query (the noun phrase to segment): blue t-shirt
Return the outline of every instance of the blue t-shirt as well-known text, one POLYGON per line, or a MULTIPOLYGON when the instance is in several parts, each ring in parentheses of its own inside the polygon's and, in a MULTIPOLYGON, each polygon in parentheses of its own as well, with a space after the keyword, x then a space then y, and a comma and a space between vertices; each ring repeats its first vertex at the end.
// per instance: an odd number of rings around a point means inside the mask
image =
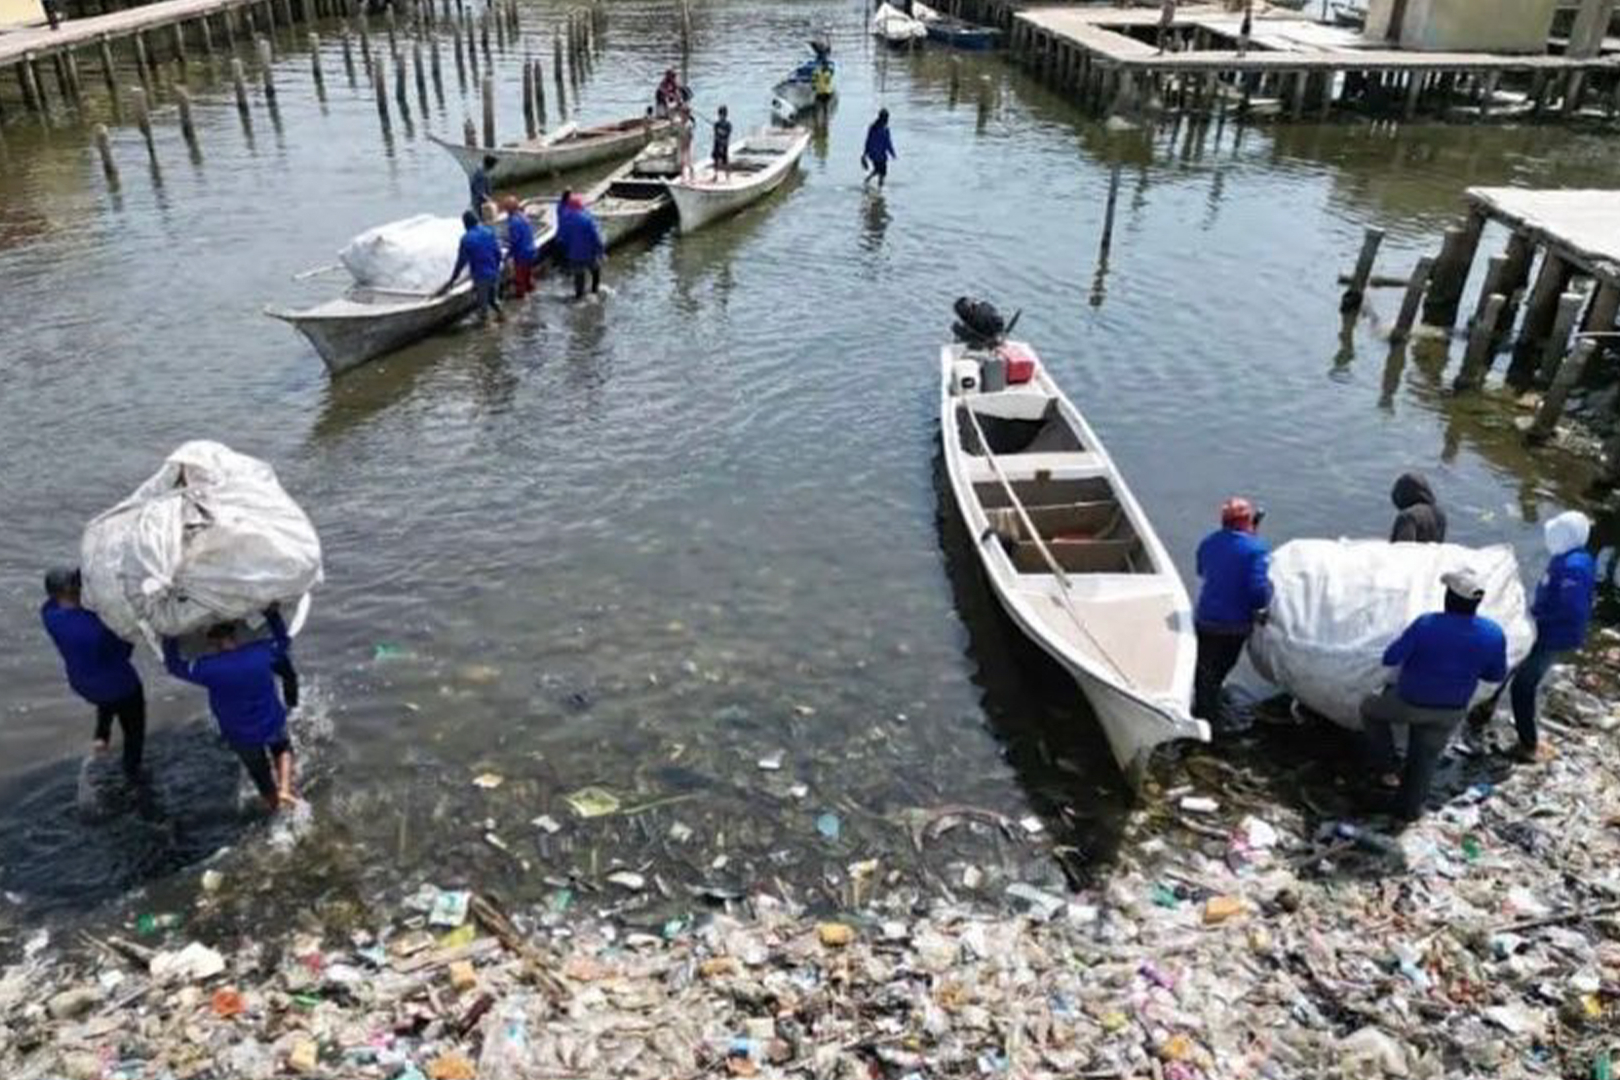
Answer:
POLYGON ((1480 681, 1501 682, 1506 676, 1506 638, 1499 624, 1485 617, 1438 612, 1419 616, 1386 651, 1383 657, 1384 665, 1401 667, 1396 691, 1401 700, 1413 706, 1438 709, 1466 708, 1480 681))
POLYGON ((1235 529, 1221 529, 1207 536, 1197 550, 1197 571, 1203 582, 1196 610, 1196 623, 1206 627, 1243 630, 1252 626, 1255 615, 1270 605, 1272 593, 1269 577, 1269 547, 1265 541, 1251 533, 1235 529))
POLYGON ((465 268, 469 269, 473 281, 484 283, 499 280, 503 258, 500 243, 494 232, 487 226, 481 224, 465 231, 458 246, 458 257, 452 275, 452 280, 465 268))
POLYGON ((508 245, 514 261, 531 265, 537 257, 534 232, 531 224, 525 214, 520 210, 507 215, 508 245))
POLYGON ((52 599, 45 602, 40 613, 45 628, 61 655, 70 687, 88 702, 99 705, 116 703, 142 690, 140 679, 130 660, 134 647, 110 631, 93 612, 82 608, 62 606, 52 599))
POLYGON ((257 641, 184 661, 174 638, 164 641, 165 665, 172 675, 207 689, 211 709, 224 739, 234 747, 262 747, 286 738, 287 712, 277 689, 276 666, 287 659, 290 644, 285 625, 279 615, 271 614, 266 618, 273 637, 267 641, 257 641))
POLYGON ((1538 641, 1544 648, 1560 651, 1579 649, 1584 642, 1595 595, 1596 564, 1591 554, 1583 549, 1576 549, 1552 558, 1543 578, 1537 587, 1532 608, 1538 631, 1538 641))
POLYGON ((582 266, 591 265, 600 260, 605 251, 595 219, 586 210, 571 207, 559 216, 556 240, 564 260, 571 264, 582 266))

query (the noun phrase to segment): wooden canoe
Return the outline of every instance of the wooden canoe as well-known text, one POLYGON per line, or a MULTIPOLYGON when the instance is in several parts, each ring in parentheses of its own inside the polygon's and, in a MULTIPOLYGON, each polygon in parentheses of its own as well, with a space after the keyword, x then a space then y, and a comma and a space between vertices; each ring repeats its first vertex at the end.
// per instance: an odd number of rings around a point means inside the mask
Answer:
POLYGON ((943 347, 940 360, 940 413, 943 453, 953 497, 995 594, 1018 627, 1069 671, 1086 694, 1118 764, 1133 784, 1139 783, 1155 746, 1177 739, 1209 740, 1209 726, 1189 714, 1197 647, 1191 605, 1178 572, 1136 499, 1093 431, 1025 343, 1006 346, 1036 360, 1033 380, 992 392, 981 391, 983 354, 956 343, 943 347))
POLYGON ((711 163, 703 163, 692 179, 671 181, 668 186, 677 208, 681 232, 688 233, 738 211, 768 195, 782 184, 796 166, 809 142, 809 131, 800 128, 790 127, 756 132, 732 146, 729 172, 718 172, 711 163))
POLYGON ((572 125, 536 139, 493 148, 461 145, 432 136, 428 138, 450 153, 470 177, 479 168, 486 156, 495 158, 496 164, 488 173, 492 184, 510 184, 541 176, 558 174, 619 158, 629 157, 655 138, 668 132, 671 127, 669 120, 635 117, 620 121, 582 128, 572 125))

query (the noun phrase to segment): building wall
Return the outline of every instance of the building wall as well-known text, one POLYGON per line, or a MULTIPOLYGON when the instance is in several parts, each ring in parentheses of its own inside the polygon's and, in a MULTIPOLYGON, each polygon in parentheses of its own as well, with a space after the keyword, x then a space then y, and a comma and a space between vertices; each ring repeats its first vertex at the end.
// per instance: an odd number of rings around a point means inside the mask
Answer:
POLYGON ((40 0, 0 0, 0 27, 33 25, 46 22, 40 0))
MULTIPOLYGON (((1407 0, 1398 42, 1400 47, 1414 50, 1545 53, 1552 22, 1559 0, 1407 0)), ((1366 36, 1376 41, 1389 40, 1391 20, 1401 0, 1370 0, 1366 36)))

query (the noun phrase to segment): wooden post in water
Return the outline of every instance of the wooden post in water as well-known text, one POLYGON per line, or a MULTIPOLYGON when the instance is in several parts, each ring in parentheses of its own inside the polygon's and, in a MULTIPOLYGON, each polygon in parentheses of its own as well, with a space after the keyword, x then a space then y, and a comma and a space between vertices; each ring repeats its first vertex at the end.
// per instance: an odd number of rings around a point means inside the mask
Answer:
POLYGON ((429 38, 429 62, 432 81, 436 98, 442 107, 444 97, 440 51, 437 35, 429 38))
POLYGON ((1596 348, 1597 342, 1590 338, 1582 339, 1568 358, 1559 366, 1526 434, 1526 440, 1532 443, 1544 442, 1552 436, 1562 415, 1570 393, 1583 374, 1596 348))
POLYGON ((476 148, 478 145, 478 135, 476 125, 470 116, 464 118, 464 128, 463 133, 465 145, 470 148, 476 148))
POLYGON ((427 86, 427 80, 423 56, 423 52, 420 38, 412 40, 412 68, 420 107, 425 117, 429 107, 429 100, 427 86))
POLYGON ((209 16, 205 15, 198 20, 200 36, 205 56, 211 67, 215 59, 215 52, 209 16))
POLYGON ((1620 285, 1605 282, 1600 283, 1583 327, 1587 332, 1600 334, 1615 332, 1617 319, 1620 315, 1620 285))
POLYGON ((1464 227, 1447 229, 1441 252, 1435 262, 1424 310, 1424 323, 1449 330, 1453 326, 1485 223, 1484 214, 1473 212, 1464 227))
POLYGON ((466 45, 468 64, 471 79, 475 81, 479 78, 479 63, 475 21, 464 10, 463 15, 463 28, 466 45))
POLYGON ((452 18, 450 21, 454 46, 454 53, 458 82, 458 86, 464 90, 466 76, 461 27, 459 19, 452 18))
POLYGON ((537 136, 536 120, 534 108, 533 87, 534 72, 531 58, 525 57, 522 67, 522 108, 527 139, 532 140, 537 136))
POLYGON ((478 20, 480 42, 484 58, 487 63, 493 63, 489 19, 487 10, 478 20))
POLYGON ((1587 299, 1586 293, 1582 291, 1569 291, 1560 296, 1552 331, 1545 344, 1537 371, 1537 378, 1545 384, 1551 383, 1558 371, 1560 362, 1569 349, 1569 344, 1587 299))
POLYGON ((553 72, 559 118, 559 122, 566 117, 567 105, 567 99, 564 80, 563 55, 561 39, 560 35, 554 33, 553 46, 554 61, 553 72))
MULTIPOLYGON (((1487 262, 1487 270, 1475 312, 1470 322, 1471 327, 1476 325, 1484 318, 1490 297, 1499 293, 1505 298, 1510 295, 1510 288, 1506 280, 1509 259, 1506 255, 1492 255, 1487 262)), ((1498 323, 1493 321, 1489 328, 1494 338, 1496 336, 1498 323)), ((1498 317, 1502 312, 1505 308, 1498 310, 1498 317)))
POLYGON ((1423 296, 1431 274, 1434 260, 1429 256, 1420 258, 1410 278, 1399 314, 1390 336, 1392 342, 1403 341, 1409 337, 1417 317, 1423 296))
POLYGON ((343 61, 347 79, 352 88, 356 83, 356 76, 351 39, 351 32, 349 23, 346 19, 341 23, 340 34, 343 61))
POLYGON ((533 76, 533 87, 535 102, 535 110, 537 125, 543 130, 547 123, 547 113, 542 62, 536 57, 532 60, 533 76))
POLYGON ((231 73, 238 110, 245 122, 249 118, 250 110, 248 94, 246 85, 245 68, 244 62, 239 58, 233 57, 230 62, 231 73))
POLYGON ((372 87, 381 124, 385 132, 390 129, 390 118, 387 97, 387 87, 385 74, 383 69, 384 63, 382 57, 378 56, 371 65, 372 87))
POLYGON ((1476 319, 1471 331, 1462 366, 1452 386, 1458 392, 1476 390, 1483 387, 1485 376, 1491 366, 1495 337, 1493 329, 1507 298, 1498 293, 1487 297, 1480 318, 1476 319))
POLYGON ((143 32, 137 31, 134 36, 134 43, 138 72, 143 88, 150 92, 150 60, 143 32))
POLYGON ((76 104, 82 102, 82 89, 76 51, 69 49, 62 54, 64 66, 68 81, 68 90, 72 99, 76 104))
POLYGON ((108 129, 105 124, 98 123, 93 130, 94 140, 104 174, 109 185, 115 189, 119 186, 119 174, 112 153, 108 129))
POLYGON ((1525 311, 1515 352, 1517 356, 1534 355, 1553 328, 1560 298, 1565 292, 1573 273, 1573 266, 1549 249, 1544 255, 1541 267, 1525 305, 1525 311))
POLYGON ((273 56, 272 47, 268 39, 260 36, 257 40, 257 49, 262 71, 263 91, 268 102, 273 102, 275 97, 275 91, 273 71, 273 56))
POLYGON ((155 146, 149 113, 147 94, 145 88, 138 87, 130 89, 131 107, 135 121, 145 141, 151 161, 156 161, 155 146))
POLYGON ((407 70, 401 54, 395 48, 391 53, 391 59, 394 66, 394 78, 395 98, 402 116, 406 119, 408 127, 410 109, 407 88, 407 70))
POLYGON ((109 93, 116 97, 117 89, 110 43, 107 34, 101 34, 98 39, 98 51, 102 73, 109 93))
POLYGON ((1536 246, 1529 234, 1523 230, 1516 230, 1512 235, 1504 252, 1505 262, 1497 290, 1509 296, 1509 302, 1496 329, 1499 339, 1512 329, 1520 303, 1524 298, 1536 246))
POLYGON ((1360 310, 1362 305, 1368 281, 1371 277, 1377 254, 1385 234, 1383 229, 1369 227, 1364 229, 1364 242, 1350 284, 1341 300, 1340 311, 1346 314, 1360 310))
POLYGON ((369 39, 369 20, 362 6, 357 22, 362 64, 368 72, 372 70, 372 58, 369 39))
POLYGON ((183 137, 194 152, 198 150, 198 141, 193 119, 192 101, 189 91, 184 87, 175 87, 175 94, 183 137))
POLYGON ((481 90, 484 145, 490 147, 497 147, 495 116, 494 82, 492 73, 486 72, 482 79, 481 90))
POLYGON ((172 47, 175 61, 183 69, 188 62, 187 50, 183 30, 183 23, 175 22, 171 26, 172 47))
POLYGON ((311 60, 311 69, 313 81, 318 97, 324 100, 325 96, 325 88, 319 37, 318 33, 311 31, 308 35, 308 43, 311 60))

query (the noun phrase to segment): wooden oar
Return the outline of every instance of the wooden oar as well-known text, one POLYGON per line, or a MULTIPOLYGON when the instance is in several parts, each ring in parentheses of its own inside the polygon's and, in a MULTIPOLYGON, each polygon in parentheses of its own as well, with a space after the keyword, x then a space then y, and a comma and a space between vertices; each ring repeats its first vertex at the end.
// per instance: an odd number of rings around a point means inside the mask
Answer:
POLYGON ((1064 608, 1075 624, 1124 683, 1128 685, 1133 682, 1104 646, 1089 630, 1074 608, 1070 596, 1071 584, 1067 575, 1050 551, 992 451, 970 403, 964 401, 961 406, 967 412, 982 451, 996 478, 1001 484, 1024 527, 1059 584, 1064 608))

